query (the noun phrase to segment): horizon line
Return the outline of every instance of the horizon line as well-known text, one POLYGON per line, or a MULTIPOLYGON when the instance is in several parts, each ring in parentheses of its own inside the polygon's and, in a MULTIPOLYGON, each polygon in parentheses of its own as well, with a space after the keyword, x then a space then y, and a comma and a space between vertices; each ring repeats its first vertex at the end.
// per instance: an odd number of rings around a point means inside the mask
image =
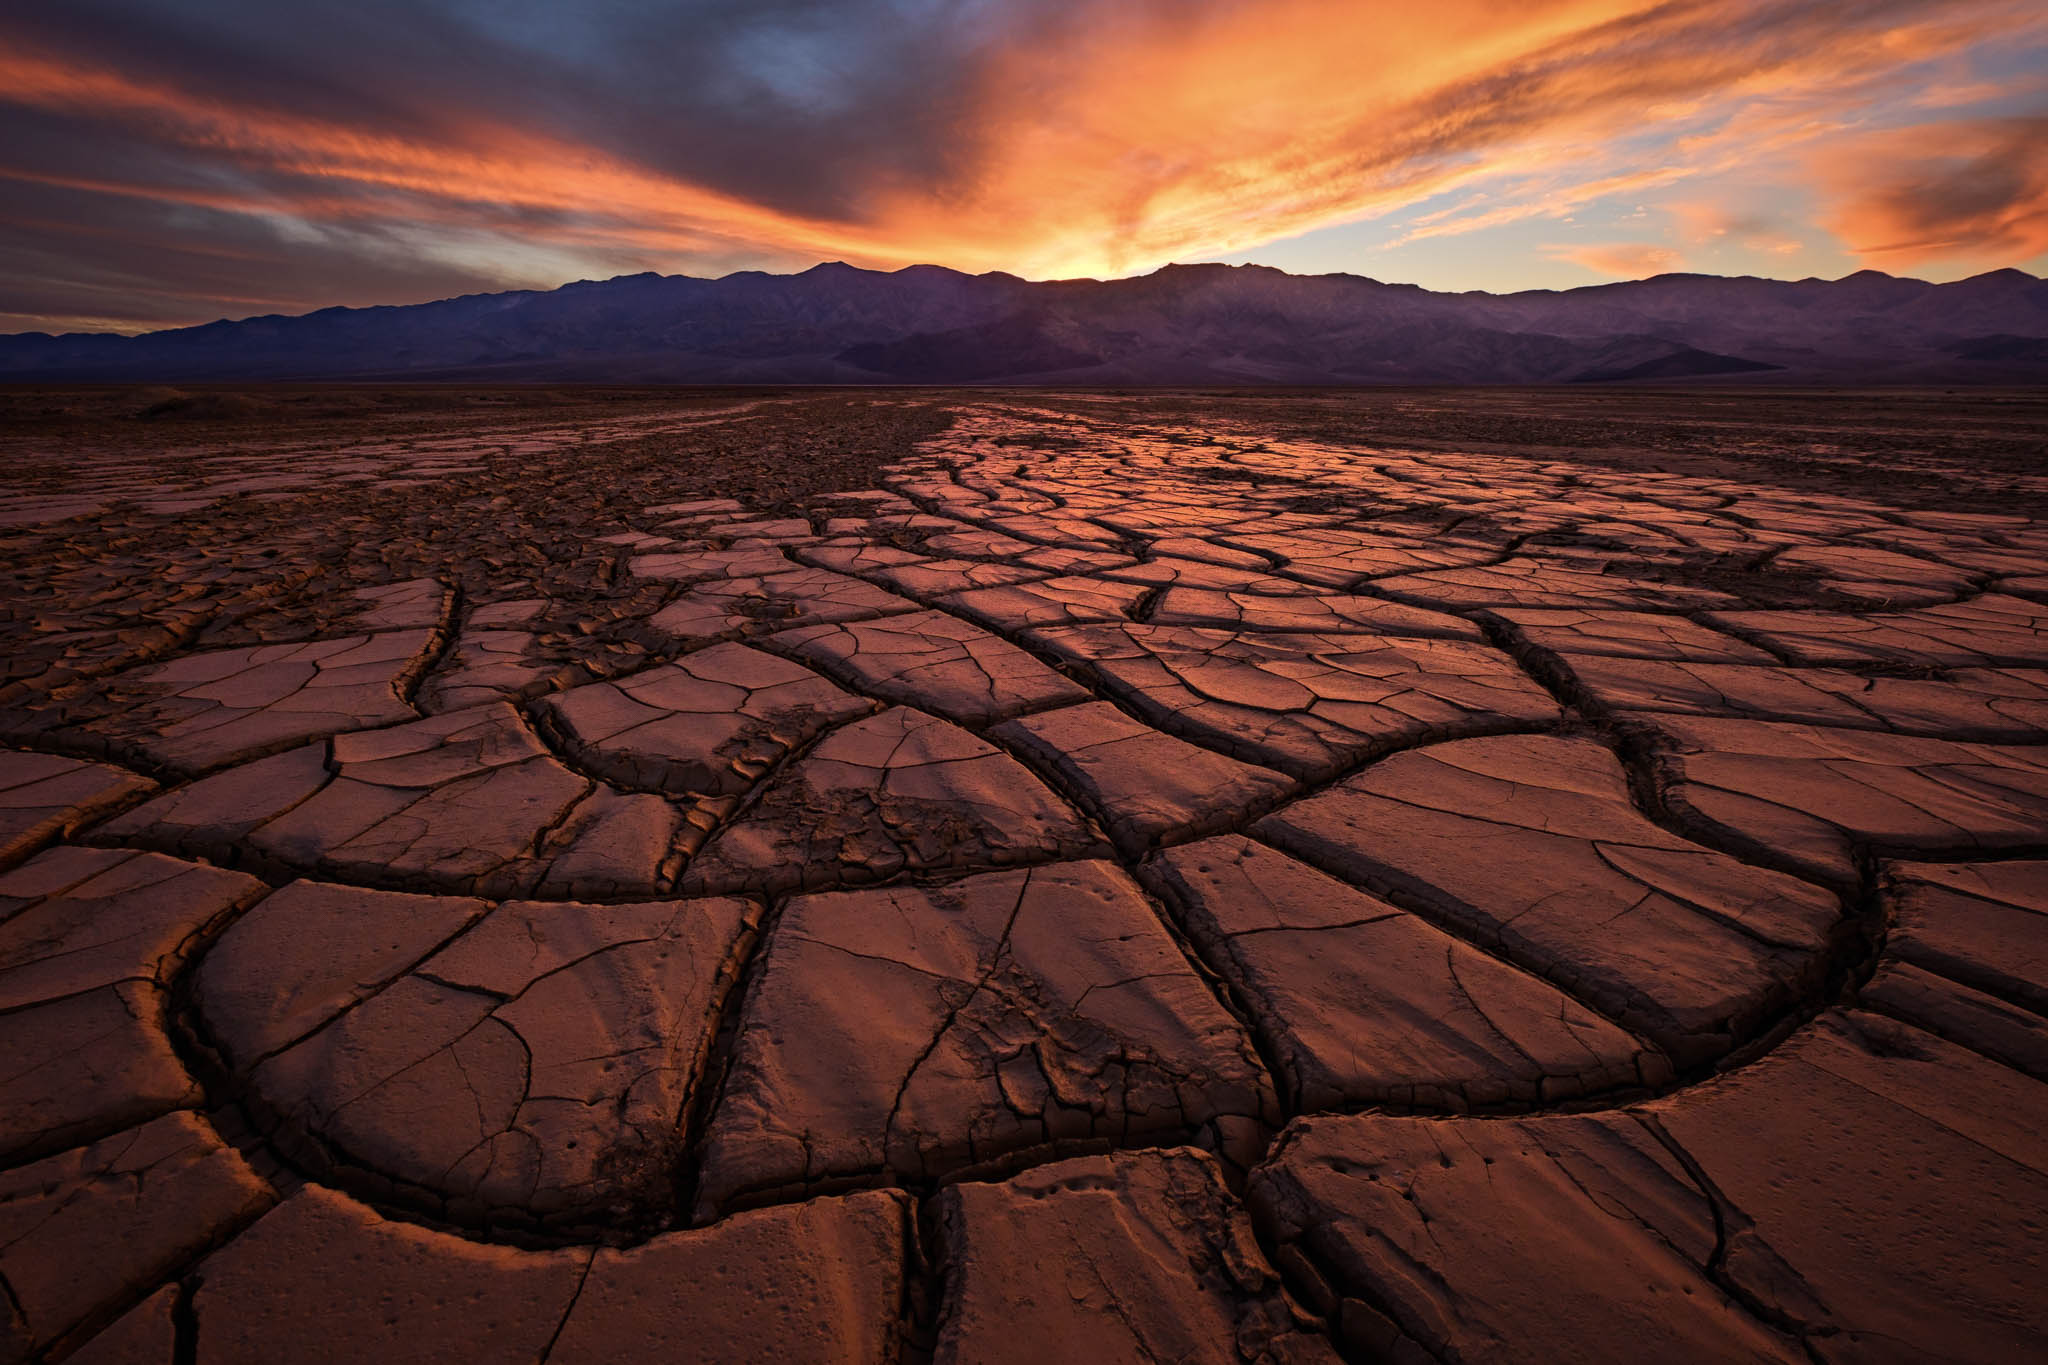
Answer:
POLYGON ((1942 289, 2001 275, 2015 275, 2038 282, 2044 278, 2014 266, 1998 267, 1941 283, 1866 267, 1832 279, 1811 275, 1795 278, 1754 275, 1727 275, 1698 271, 1663 271, 1652 275, 1558 288, 1495 291, 1480 289, 1448 290, 1343 271, 1299 273, 1256 262, 1170 261, 1146 271, 1115 277, 1075 276, 1037 279, 999 270, 969 272, 934 262, 919 262, 891 269, 857 266, 839 258, 784 272, 749 269, 704 276, 648 270, 595 279, 579 278, 551 286, 514 286, 398 303, 334 304, 295 313, 270 312, 138 331, 28 331, 0 333, 0 341, 25 338, 108 337, 135 339, 220 326, 272 320, 289 321, 331 313, 413 308, 512 294, 548 295, 583 286, 600 286, 633 279, 682 280, 713 284, 746 277, 793 279, 835 268, 866 275, 893 276, 919 271, 937 271, 969 279, 1004 278, 1031 285, 1108 285, 1147 279, 1172 271, 1199 270, 1257 271, 1302 280, 1344 280, 1447 297, 1482 296, 1501 299, 1536 294, 1562 295, 1643 285, 1663 280, 1692 279, 1773 284, 1840 284, 1863 276, 1942 289))

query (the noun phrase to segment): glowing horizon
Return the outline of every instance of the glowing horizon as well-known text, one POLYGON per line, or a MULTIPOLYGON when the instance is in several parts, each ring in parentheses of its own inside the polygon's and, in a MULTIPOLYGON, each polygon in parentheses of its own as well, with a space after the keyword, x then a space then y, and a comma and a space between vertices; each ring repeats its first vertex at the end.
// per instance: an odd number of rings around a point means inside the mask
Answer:
POLYGON ((1174 262, 1250 263, 1455 289, 1563 288, 1672 271, 1834 279, 1864 267, 1939 280, 2048 262, 2048 14, 2010 0, 1886 0, 1853 8, 1791 1, 1441 0, 1423 21, 1400 7, 1300 0, 1056 4, 1041 0, 631 4, 566 14, 541 3, 305 6, 284 17, 246 0, 179 6, 85 0, 61 13, 0 17, 0 176, 10 184, 0 237, 9 264, 0 330, 143 330, 255 314, 403 302, 628 274, 799 270, 824 259, 884 270, 925 263, 1032 278, 1125 278, 1174 262))

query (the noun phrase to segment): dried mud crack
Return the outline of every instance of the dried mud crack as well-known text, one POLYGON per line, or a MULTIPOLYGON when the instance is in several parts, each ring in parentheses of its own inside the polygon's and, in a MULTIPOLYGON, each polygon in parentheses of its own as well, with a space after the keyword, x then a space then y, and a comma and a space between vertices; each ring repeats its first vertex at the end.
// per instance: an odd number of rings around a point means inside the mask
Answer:
POLYGON ((1801 466, 1719 405, 1678 394, 1575 415, 1564 396, 1222 396, 565 392, 506 405, 456 393, 280 431, 222 422, 164 436, 80 419, 2 437, 7 651, 0 703, 0 1362, 375 1358, 601 1361, 688 1351, 713 1360, 2029 1360, 2048 1333, 2040 1232, 2048 1182, 2048 501, 2012 460, 2034 409, 1908 451, 1889 399, 1773 396, 1874 463, 1801 466))

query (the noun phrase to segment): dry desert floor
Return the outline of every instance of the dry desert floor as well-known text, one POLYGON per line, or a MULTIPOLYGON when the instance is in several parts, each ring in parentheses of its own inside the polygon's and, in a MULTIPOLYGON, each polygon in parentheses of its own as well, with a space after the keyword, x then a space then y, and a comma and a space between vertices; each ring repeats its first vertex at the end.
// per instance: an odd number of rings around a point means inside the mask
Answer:
POLYGON ((0 411, 0 1362, 1180 1361, 2040 1361, 2048 1326, 2048 401, 2038 394, 1537 393, 1205 394, 330 390, 10 392, 0 411))

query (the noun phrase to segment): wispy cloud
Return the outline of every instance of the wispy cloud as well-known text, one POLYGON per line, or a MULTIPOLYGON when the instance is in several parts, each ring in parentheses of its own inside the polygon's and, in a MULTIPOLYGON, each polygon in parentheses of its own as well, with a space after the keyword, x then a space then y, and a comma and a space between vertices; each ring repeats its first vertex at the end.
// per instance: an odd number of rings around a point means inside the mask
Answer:
POLYGON ((1643 278, 1684 268, 1684 256, 1674 248, 1650 243, 1610 243, 1581 245, 1559 244, 1546 249, 1555 258, 1572 262, 1602 274, 1622 278, 1643 278))
POLYGON ((1711 244, 1732 241, 1750 251, 1781 256, 1796 253, 1805 247, 1802 239, 1787 229, 1781 218, 1775 214, 1741 210, 1726 204, 1709 201, 1676 201, 1665 206, 1683 240, 1693 244, 1711 244))
POLYGON ((1477 197, 1456 207, 1412 217, 1412 227, 1387 243, 1390 247, 1435 237, 1465 234, 1532 219, 1564 219, 1583 206, 1609 198, 1638 195, 1682 181, 1695 173, 1685 167, 1659 167, 1559 185, 1526 182, 1506 187, 1502 192, 1477 197))

